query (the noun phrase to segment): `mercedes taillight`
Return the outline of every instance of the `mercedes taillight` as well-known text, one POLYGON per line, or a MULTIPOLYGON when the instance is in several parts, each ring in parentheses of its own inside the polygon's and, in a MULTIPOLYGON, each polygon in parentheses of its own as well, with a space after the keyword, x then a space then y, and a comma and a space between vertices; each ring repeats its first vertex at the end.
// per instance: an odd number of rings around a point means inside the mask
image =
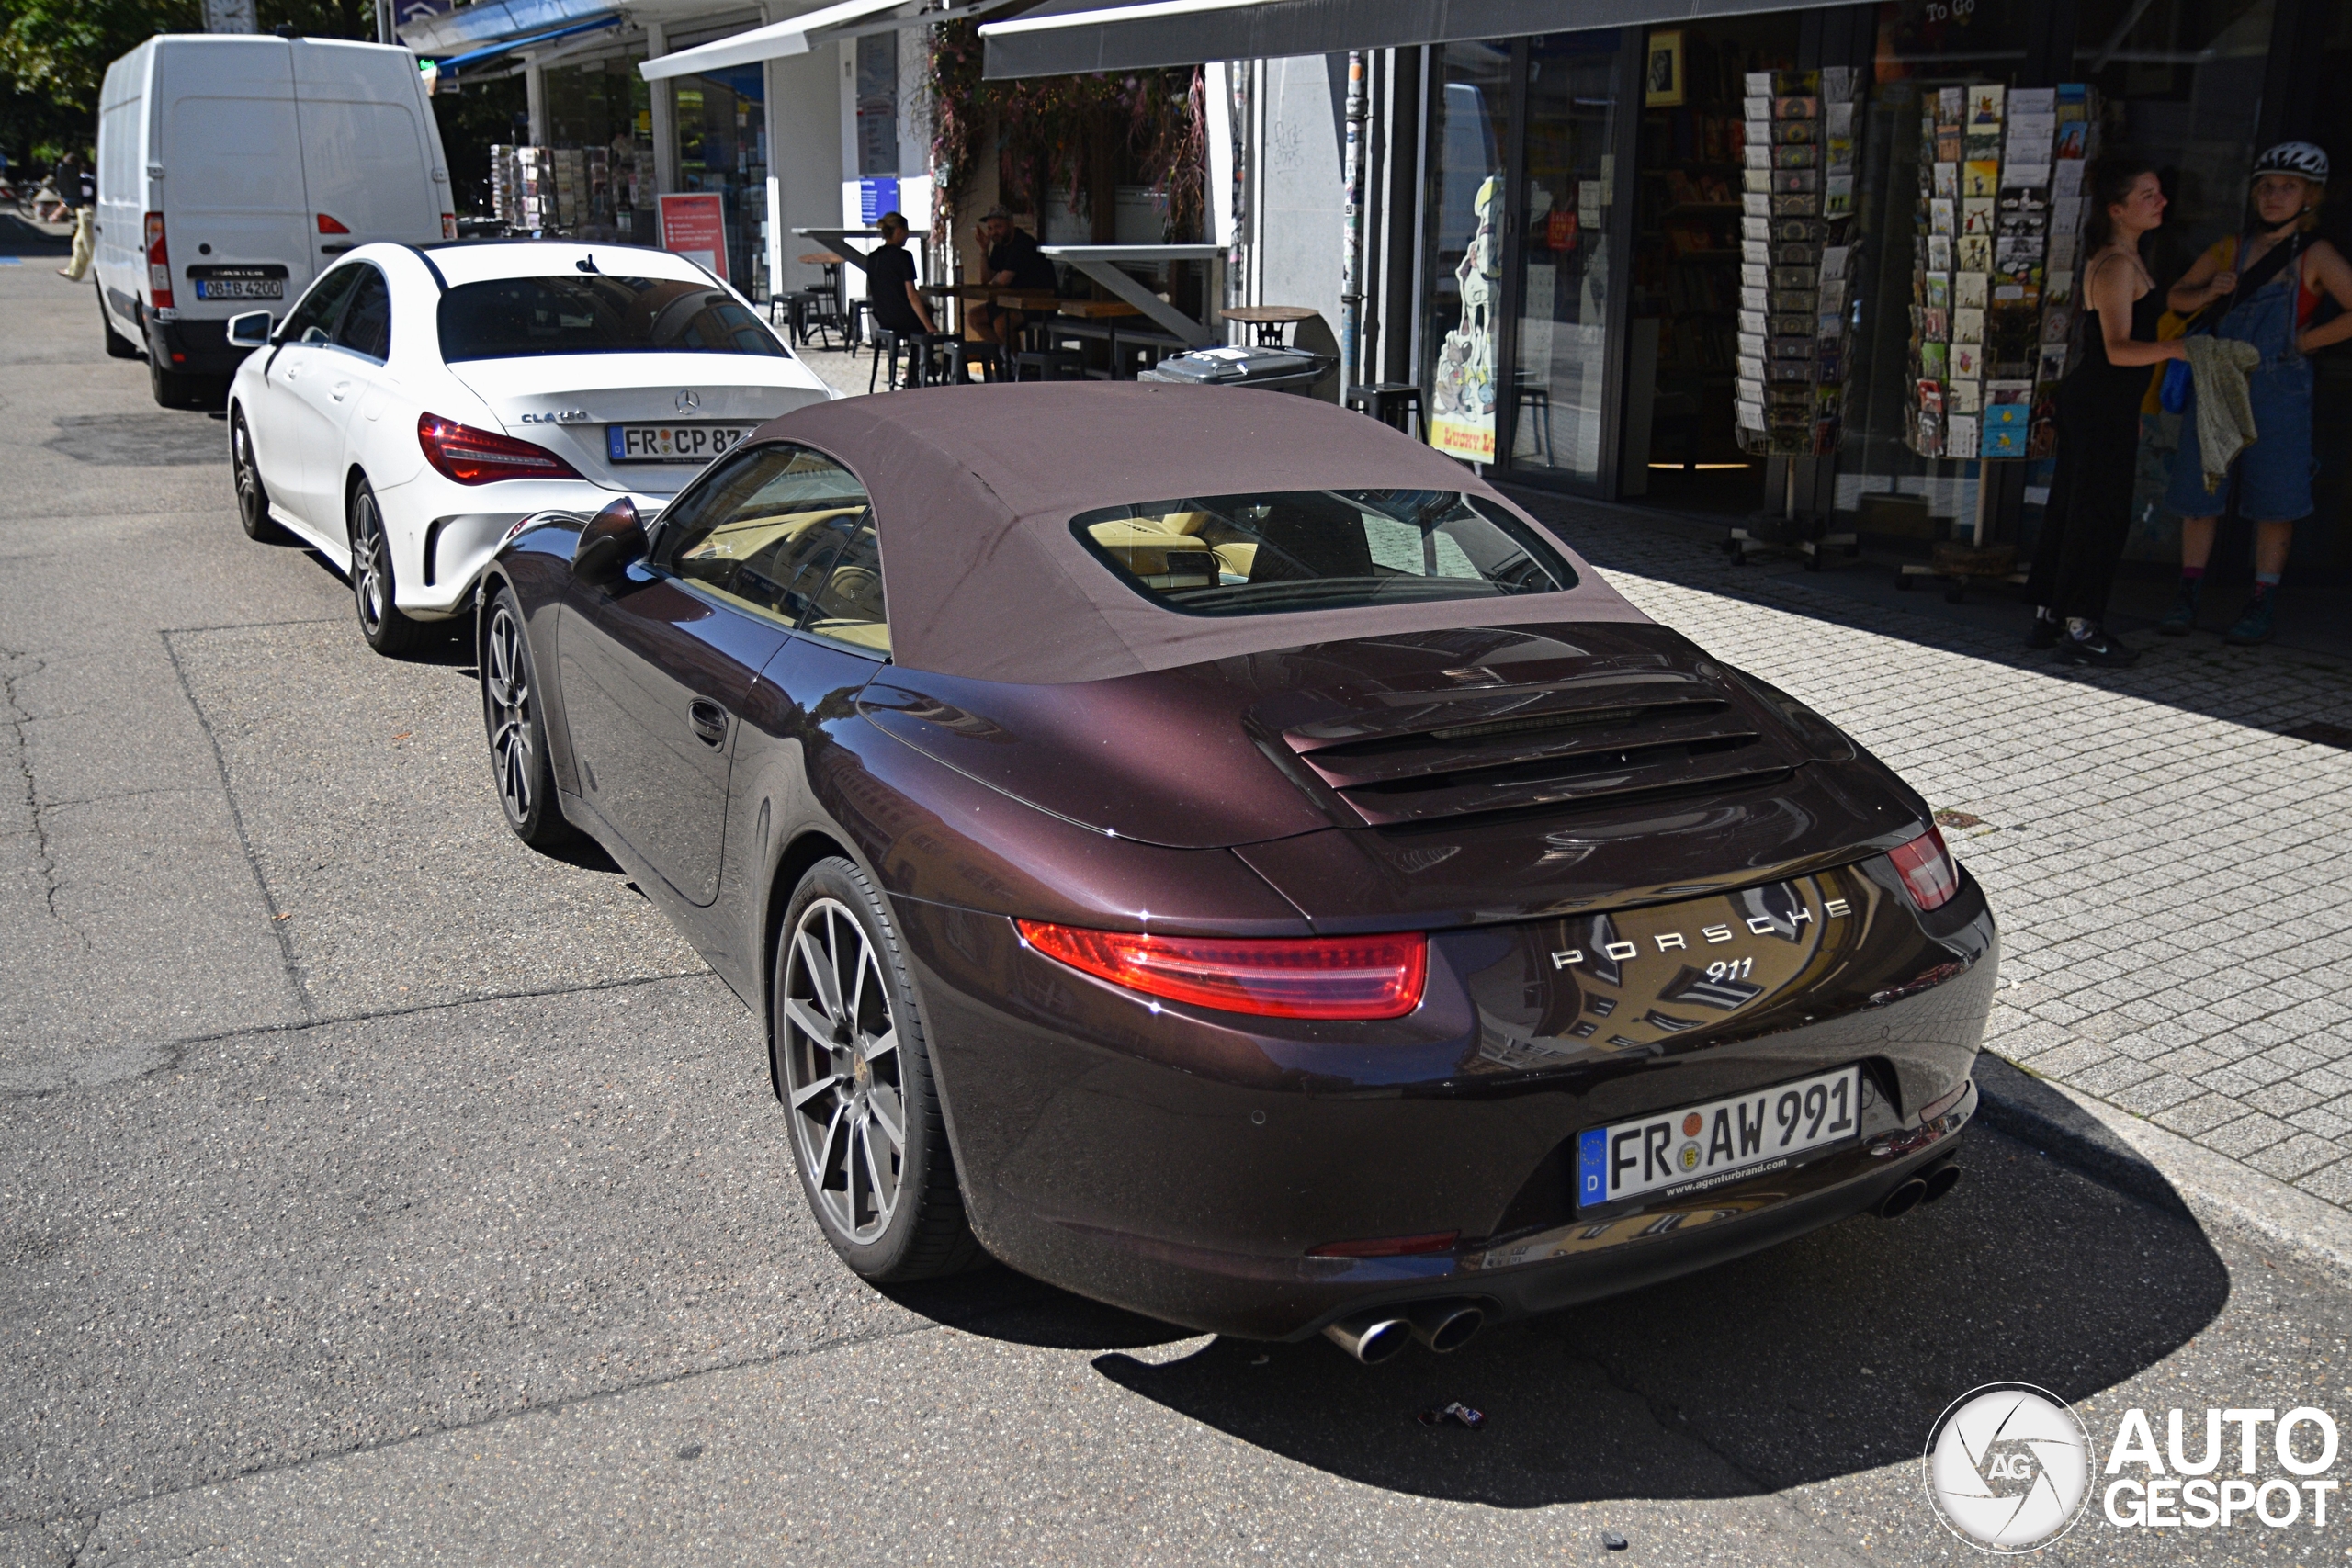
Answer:
POLYGON ((424 457, 442 475, 460 484, 475 485, 517 479, 580 479, 578 472, 560 457, 530 443, 427 413, 418 419, 418 436, 424 457))

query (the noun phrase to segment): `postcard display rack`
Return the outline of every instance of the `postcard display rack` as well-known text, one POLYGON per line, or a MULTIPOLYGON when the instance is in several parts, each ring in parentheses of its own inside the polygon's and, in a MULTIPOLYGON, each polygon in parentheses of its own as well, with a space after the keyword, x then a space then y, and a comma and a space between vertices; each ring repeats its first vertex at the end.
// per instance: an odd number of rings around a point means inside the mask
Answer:
POLYGON ((1838 446, 1849 359, 1849 283, 1859 273, 1854 220, 1858 131, 1857 72, 1849 67, 1749 73, 1746 73, 1742 264, 1736 409, 1741 446, 1752 455, 1783 458, 1784 496, 1755 519, 1760 527, 1733 529, 1729 550, 1738 559, 1763 549, 1794 549, 1817 568, 1824 545, 1857 549, 1854 535, 1821 535, 1819 521, 1797 518, 1795 460, 1832 456, 1838 446))
MULTIPOLYGON (((2055 449, 2055 385, 2065 371, 2080 265, 2084 170, 2095 150, 2096 104, 2085 84, 2034 89, 1973 83, 1923 95, 1917 234, 1910 338, 1913 383, 1908 444, 1921 457, 1997 461, 2050 456, 2055 449)), ((2018 580, 2013 549, 1988 547, 1995 471, 1981 468, 1971 542, 1976 559, 1961 551, 1940 551, 1938 566, 1905 568, 1912 575, 2018 580)))

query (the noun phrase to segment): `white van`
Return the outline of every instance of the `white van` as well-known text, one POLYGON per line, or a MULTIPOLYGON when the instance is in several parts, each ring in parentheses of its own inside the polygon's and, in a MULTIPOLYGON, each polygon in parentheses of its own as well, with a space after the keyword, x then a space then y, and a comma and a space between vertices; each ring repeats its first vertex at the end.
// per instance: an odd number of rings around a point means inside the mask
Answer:
POLYGON ((96 277, 108 352, 119 357, 147 356, 156 401, 171 407, 214 400, 246 352, 226 343, 227 318, 261 306, 281 316, 317 275, 344 252, 374 240, 422 243, 456 236, 447 161, 414 55, 397 46, 269 36, 165 34, 145 41, 110 65, 102 89, 97 145, 96 277))

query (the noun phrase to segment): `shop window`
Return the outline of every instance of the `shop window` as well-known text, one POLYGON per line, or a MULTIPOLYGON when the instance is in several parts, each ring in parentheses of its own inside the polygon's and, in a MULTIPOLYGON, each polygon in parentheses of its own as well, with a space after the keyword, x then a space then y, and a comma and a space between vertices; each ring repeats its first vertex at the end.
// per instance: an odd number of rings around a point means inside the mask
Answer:
MULTIPOLYGON (((767 297, 765 227, 768 164, 764 67, 754 63, 677 79, 673 91, 679 149, 679 185, 684 191, 714 193, 721 196, 729 281, 757 301, 767 297)), ((672 40, 674 51, 706 40, 693 36, 672 40)))
POLYGON ((1497 457, 1498 342, 1501 323, 1506 186, 1503 153, 1509 133, 1509 83, 1512 52, 1508 43, 1453 43, 1437 50, 1428 126, 1425 276, 1429 281, 1421 326, 1429 438, 1432 444, 1464 459, 1491 464, 1497 457))
POLYGON ((1512 464, 1595 484, 1601 479, 1604 411, 1611 399, 1605 349, 1611 303, 1608 297, 1610 210, 1617 195, 1615 144, 1621 113, 1615 99, 1621 33, 1613 30, 1531 40, 1528 58, 1522 261, 1517 339, 1512 464))
POLYGON ((899 172, 898 120, 898 33, 866 35, 856 40, 856 127, 859 170, 861 176, 894 175, 899 172))
POLYGON ((1761 502, 1763 463, 1742 449, 1736 417, 1747 73, 1795 68, 1800 21, 1793 13, 1687 25, 1671 30, 1679 41, 1680 80, 1648 86, 1641 109, 1621 491, 1689 511, 1748 513, 1761 502))

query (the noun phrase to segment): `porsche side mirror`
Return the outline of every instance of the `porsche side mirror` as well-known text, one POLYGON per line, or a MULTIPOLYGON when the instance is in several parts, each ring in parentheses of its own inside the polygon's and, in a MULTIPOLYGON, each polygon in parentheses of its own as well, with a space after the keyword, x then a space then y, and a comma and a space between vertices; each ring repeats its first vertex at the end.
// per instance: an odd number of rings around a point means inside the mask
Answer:
POLYGON ((649 540, 631 498, 622 496, 605 507, 583 529, 576 545, 571 565, 577 578, 600 585, 616 579, 628 565, 647 555, 649 540))
POLYGON ((232 346, 249 348, 267 346, 275 322, 268 310, 255 310, 231 317, 227 324, 227 340, 232 346))

